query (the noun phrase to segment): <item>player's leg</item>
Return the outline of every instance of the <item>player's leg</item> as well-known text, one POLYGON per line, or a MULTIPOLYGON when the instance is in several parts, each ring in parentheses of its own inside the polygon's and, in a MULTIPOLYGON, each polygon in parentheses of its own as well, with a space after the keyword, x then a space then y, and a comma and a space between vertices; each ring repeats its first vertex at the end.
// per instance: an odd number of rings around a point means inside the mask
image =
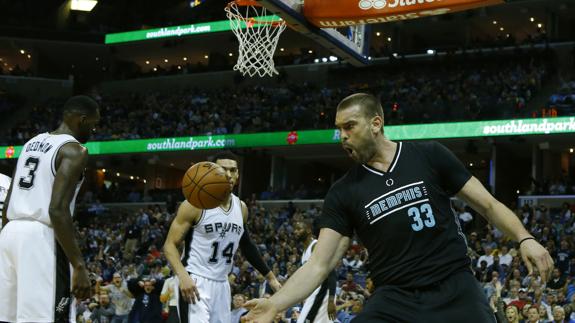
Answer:
POLYGON ((211 310, 210 323, 227 323, 231 321, 231 289, 228 281, 220 282, 210 281, 212 295, 211 300, 212 300, 210 308, 211 310))
POLYGON ((15 322, 16 318, 17 284, 17 269, 13 254, 14 246, 17 242, 19 238, 18 235, 13 232, 12 228, 15 224, 10 221, 0 234, 0 286, 2 286, 0 289, 0 322, 15 322))
POLYGON ((209 290, 206 285, 206 279, 198 276, 190 275, 195 282, 197 288, 200 296, 200 301, 196 300, 196 304, 186 302, 183 298, 179 289, 179 284, 176 279, 176 287, 178 291, 178 311, 181 323, 210 323, 210 310, 209 306, 210 298, 209 290))
POLYGON ((458 322, 481 323, 496 323, 495 316, 482 289, 479 285, 475 278, 470 272, 465 271, 455 274, 444 282, 440 284, 439 288, 425 295, 425 303, 432 305, 427 311, 426 322, 458 322))
POLYGON ((62 258, 63 252, 56 256, 56 243, 53 230, 46 225, 33 221, 22 221, 21 226, 26 228, 21 233, 22 238, 15 251, 18 255, 17 300, 17 322, 67 322, 69 307, 71 301, 69 297, 70 285, 69 270, 66 278, 63 274, 57 271, 57 263, 63 263, 69 269, 68 260, 62 258), (61 297, 56 301, 57 295, 61 297), (64 297, 67 291, 68 297, 64 297))

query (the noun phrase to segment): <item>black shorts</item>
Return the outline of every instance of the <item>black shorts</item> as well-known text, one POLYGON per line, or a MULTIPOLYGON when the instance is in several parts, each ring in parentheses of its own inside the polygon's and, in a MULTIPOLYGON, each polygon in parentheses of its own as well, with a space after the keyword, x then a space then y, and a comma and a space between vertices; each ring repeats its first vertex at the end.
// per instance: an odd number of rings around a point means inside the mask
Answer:
POLYGON ((470 271, 463 271, 454 274, 448 278, 434 285, 420 289, 405 289, 389 286, 379 287, 369 299, 363 311, 351 323, 389 323, 393 322, 420 323, 449 323, 453 322, 480 323, 492 323, 496 322, 494 314, 481 287, 470 271))

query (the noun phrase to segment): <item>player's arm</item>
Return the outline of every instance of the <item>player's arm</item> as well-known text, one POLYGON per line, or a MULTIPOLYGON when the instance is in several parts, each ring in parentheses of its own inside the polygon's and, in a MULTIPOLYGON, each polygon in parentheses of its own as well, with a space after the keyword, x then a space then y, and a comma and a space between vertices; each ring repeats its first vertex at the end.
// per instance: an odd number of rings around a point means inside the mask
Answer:
POLYGON ((70 205, 75 194, 76 187, 84 171, 88 158, 88 153, 87 149, 76 143, 69 143, 62 146, 57 154, 56 165, 55 164, 56 172, 49 208, 49 215, 54 231, 56 239, 70 262, 74 268, 73 285, 73 292, 77 298, 82 299, 89 297, 90 293, 90 283, 86 266, 79 247, 75 237, 75 231, 71 214, 70 205))
POLYGON ((201 216, 202 210, 195 208, 189 202, 185 201, 181 203, 176 215, 171 225, 163 247, 163 250, 166 258, 169 262, 177 276, 179 280, 182 295, 186 301, 195 303, 196 297, 199 301, 199 294, 192 280, 181 261, 178 246, 181 244, 189 230, 198 222, 201 216))
MULTIPOLYGON (((506 235, 517 241, 532 237, 515 214, 503 204, 494 198, 475 177, 471 177, 456 196, 463 200, 499 229, 506 235)), ((528 239, 521 243, 520 248, 522 257, 528 268, 530 275, 533 271, 532 262, 536 265, 542 277, 543 281, 547 281, 549 275, 553 268, 553 261, 547 250, 534 239, 528 239)))
POLYGON ((323 228, 320 233, 316 247, 309 260, 293 274, 281 289, 268 300, 254 300, 245 304, 246 308, 253 308, 249 315, 244 320, 250 322, 255 316, 264 321, 270 320, 274 317, 276 313, 283 311, 301 301, 308 296, 326 279, 329 274, 335 267, 350 245, 350 238, 339 233, 333 229, 323 228))
POLYGON ((248 216, 248 209, 245 203, 241 201, 242 214, 244 223, 244 231, 240 240, 240 244, 239 246, 243 255, 244 255, 250 264, 267 279, 271 287, 276 293, 281 287, 281 285, 275 276, 275 274, 271 271, 262 258, 255 243, 251 239, 249 235, 248 228, 247 220, 248 216))
POLYGON ((9 201, 11 196, 12 190, 15 180, 14 180, 16 172, 16 167, 13 172, 12 178, 7 193, 3 206, 2 213, 2 228, 4 228, 8 222, 7 213, 9 201))

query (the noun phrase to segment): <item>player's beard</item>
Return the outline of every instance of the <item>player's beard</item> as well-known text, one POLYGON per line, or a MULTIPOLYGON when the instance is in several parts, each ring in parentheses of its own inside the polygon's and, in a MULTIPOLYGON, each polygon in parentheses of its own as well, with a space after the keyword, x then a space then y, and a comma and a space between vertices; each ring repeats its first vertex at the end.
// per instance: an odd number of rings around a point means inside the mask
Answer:
POLYGON ((359 163, 364 164, 368 163, 375 155, 376 151, 376 147, 374 142, 366 142, 362 147, 361 149, 354 150, 352 157, 355 160, 359 163))

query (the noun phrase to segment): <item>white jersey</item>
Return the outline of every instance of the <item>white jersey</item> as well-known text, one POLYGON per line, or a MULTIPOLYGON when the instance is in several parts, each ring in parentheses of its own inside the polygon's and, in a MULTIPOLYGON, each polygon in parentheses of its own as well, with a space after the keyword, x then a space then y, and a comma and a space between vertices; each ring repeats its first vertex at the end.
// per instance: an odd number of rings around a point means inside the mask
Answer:
MULTIPOLYGON (((4 207, 4 203, 7 196, 7 192, 8 192, 11 181, 10 177, 3 174, 0 174, 0 217, 1 215, 4 207)), ((0 229, 2 226, 1 220, 0 219, 0 229)))
MULTIPOLYGON (((38 221, 51 227, 49 212, 49 208, 56 171, 55 166, 57 153, 61 147, 65 144, 73 142, 79 143, 74 137, 66 134, 53 135, 48 133, 44 133, 36 136, 30 140, 23 146, 22 151, 18 159, 16 171, 14 178, 14 183, 7 211, 8 220, 25 219, 38 221)), ((70 204, 70 211, 73 215, 75 200, 83 180, 83 178, 78 182, 74 196, 70 204)))
POLYGON ((232 193, 230 209, 226 211, 220 207, 203 210, 199 222, 190 230, 186 239, 186 248, 183 254, 183 263, 189 273, 204 277, 212 280, 221 281, 226 281, 233 264, 233 259, 239 245, 240 239, 244 231, 241 203, 240 199, 232 193))
MULTIPOLYGON (((305 301, 297 321, 297 323, 325 323, 332 322, 329 318, 327 308, 329 291, 324 287, 323 291, 321 285, 313 291, 313 292, 305 301)), ((309 245, 302 256, 301 263, 303 265, 308 261, 312 254, 313 248, 317 242, 315 238, 309 245)))

